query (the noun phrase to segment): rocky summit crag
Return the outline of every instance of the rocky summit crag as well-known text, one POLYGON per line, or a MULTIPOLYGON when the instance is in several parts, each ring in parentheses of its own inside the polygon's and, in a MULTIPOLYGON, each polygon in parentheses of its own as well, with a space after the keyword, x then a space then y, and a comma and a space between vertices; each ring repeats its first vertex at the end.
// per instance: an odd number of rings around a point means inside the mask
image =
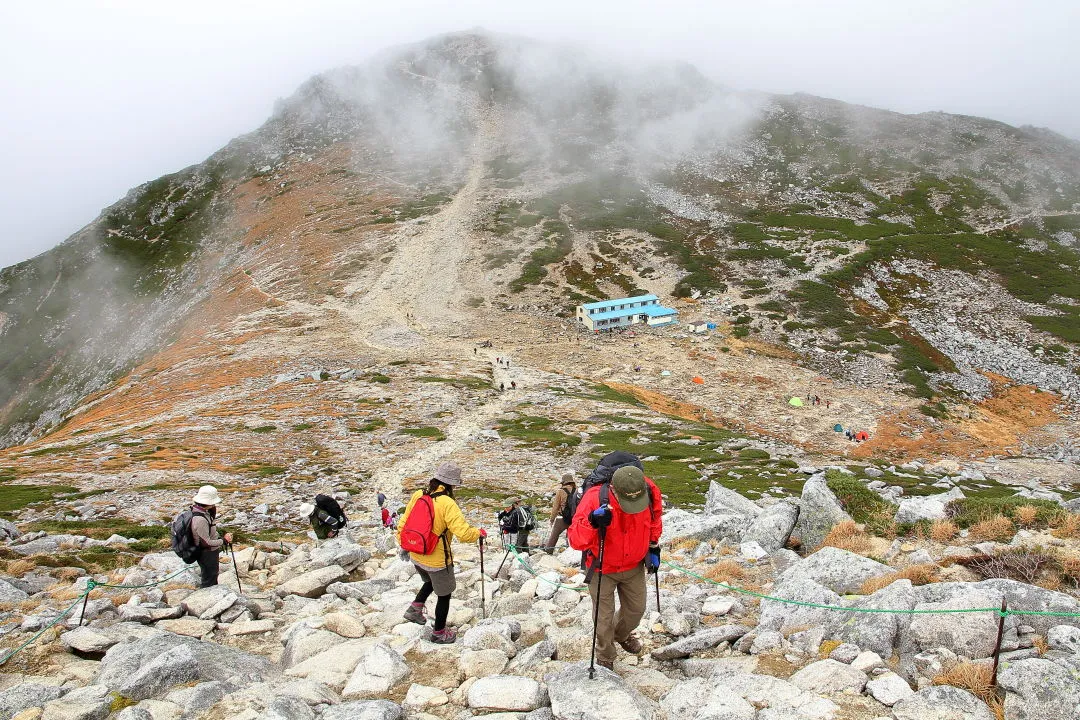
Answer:
POLYGON ((1080 145, 1047 131, 940 113, 904 115, 812 97, 731 92, 686 66, 627 67, 575 50, 501 36, 465 32, 386 52, 364 65, 320 74, 278 105, 266 124, 194 166, 138 187, 54 250, 0 273, 0 643, 8 650, 33 637, 95 582, 154 584, 180 569, 167 550, 168 523, 203 483, 223 490, 223 523, 238 533, 241 594, 226 563, 220 590, 193 592, 185 576, 148 588, 93 591, 82 629, 69 617, 13 658, 0 675, 0 717, 223 717, 322 718, 596 717, 805 718, 1061 717, 1075 706, 1079 462, 1080 145), (450 621, 464 631, 455 646, 438 646, 400 616, 418 581, 382 531, 367 526, 380 488, 396 507, 446 459, 464 468, 460 500, 471 520, 494 529, 494 513, 509 494, 543 509, 564 470, 581 478, 610 450, 635 452, 666 497, 664 555, 699 577, 664 568, 660 600, 639 629, 647 651, 588 681, 584 671, 591 617, 576 585, 573 554, 530 557, 537 578, 511 558, 499 579, 489 554, 485 621, 474 548, 460 548, 461 586, 450 621), (585 333, 572 317, 577 303, 648 292, 680 312, 678 325, 610 335, 585 333), (314 546, 295 512, 318 492, 335 492, 354 521, 350 538, 314 546), (1007 615, 997 700, 982 691, 998 617, 935 612, 1001 606, 1065 615, 1007 615), (715 581, 810 605, 793 606, 727 590, 715 581))

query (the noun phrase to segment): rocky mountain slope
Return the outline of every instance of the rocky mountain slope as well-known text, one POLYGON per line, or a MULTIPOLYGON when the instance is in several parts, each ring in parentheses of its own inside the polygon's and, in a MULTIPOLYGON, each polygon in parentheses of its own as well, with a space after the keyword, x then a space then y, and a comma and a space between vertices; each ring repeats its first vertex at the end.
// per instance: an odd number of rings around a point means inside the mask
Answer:
POLYGON ((73 431, 84 400, 113 409, 118 391, 186 360, 266 383, 274 366, 296 361, 297 343, 269 342, 301 331, 314 366, 362 358, 370 366, 411 356, 469 359, 468 339, 503 338, 548 371, 616 380, 687 402, 656 376, 661 368, 713 375, 695 404, 737 425, 811 441, 776 410, 778 396, 816 389, 853 402, 834 418, 846 426, 900 428, 898 434, 973 436, 970 418, 1009 426, 989 443, 975 432, 977 451, 1032 446, 1071 456, 1073 438, 1050 415, 1069 420, 1078 385, 1076 345, 1080 148, 1049 132, 942 114, 906 116, 804 96, 779 97, 728 92, 687 67, 626 68, 574 51, 506 37, 462 33, 390 52, 363 67, 338 69, 314 78, 279 106, 263 128, 230 144, 203 164, 139 187, 59 248, 0 273, 0 429, 7 444, 73 431), (647 290, 679 305, 684 318, 705 317, 721 327, 701 353, 662 350, 658 365, 622 360, 647 375, 616 376, 619 362, 569 355, 556 342, 589 343, 566 320, 575 302, 647 290), (1019 426, 983 409, 1018 383, 1071 401, 1019 426), (765 378, 765 400, 752 394, 725 408, 732 377, 742 372, 765 378), (261 346, 221 362, 227 346, 261 346), (758 369, 760 352, 780 362, 758 369), (235 360, 259 357, 246 371, 235 360))
POLYGON ((92 590, 84 629, 69 616, 6 664, 0 678, 0 718, 337 718, 595 718, 595 707, 625 708, 625 718, 931 718, 935 708, 956 717, 1057 717, 1077 705, 1078 461, 1080 147, 1050 132, 943 114, 907 116, 810 97, 731 93, 687 67, 627 68, 562 47, 472 33, 446 36, 315 77, 277 107, 266 124, 198 165, 139 187, 55 250, 0 273, 0 652, 29 640, 94 583, 158 586, 92 590), (511 493, 542 507, 563 470, 581 476, 613 449, 637 453, 666 496, 663 585, 639 629, 647 649, 591 682, 582 674, 591 620, 572 553, 503 559, 489 553, 482 583, 475 548, 460 548, 461 586, 450 620, 466 632, 455 647, 438 648, 399 616, 416 580, 384 532, 366 523, 376 488, 398 502, 446 458, 465 468, 461 501, 471 521, 491 526, 496 508, 511 493), (167 523, 204 482, 226 494, 226 523, 238 532, 240 588, 194 592, 167 549, 167 523), (652 291, 686 320, 706 319, 718 327, 700 336, 680 325, 619 335, 586 335, 571 318, 578 301, 652 291), (350 537, 316 546, 305 537, 294 507, 317 492, 335 492, 354 520, 350 537), (915 609, 998 608, 1003 598, 1014 609, 1063 615, 1008 615, 998 695, 984 687, 997 613, 934 616, 915 609), (752 593, 849 609, 796 608, 752 593), (870 432, 857 444, 833 427, 870 432), (790 397, 821 398, 793 408, 790 397))

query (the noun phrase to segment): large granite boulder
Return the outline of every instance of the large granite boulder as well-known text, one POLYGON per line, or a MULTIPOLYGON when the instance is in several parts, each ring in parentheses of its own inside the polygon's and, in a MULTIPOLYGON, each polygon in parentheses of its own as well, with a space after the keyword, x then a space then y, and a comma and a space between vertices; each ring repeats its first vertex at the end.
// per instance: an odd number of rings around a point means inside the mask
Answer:
POLYGON ((816 551, 783 572, 777 579, 778 583, 797 578, 808 579, 841 595, 857 593, 865 581, 894 572, 889 566, 845 550, 829 546, 816 551))
POLYGON ((990 710, 988 706, 968 691, 945 685, 926 688, 896 702, 892 709, 895 720, 995 720, 994 714, 990 710))
POLYGON ((748 526, 741 536, 742 542, 756 542, 767 552, 771 553, 786 546, 794 528, 800 513, 799 505, 791 500, 784 500, 766 507, 754 518, 750 522, 748 526))
POLYGON ((600 717, 609 720, 654 720, 656 706, 639 692, 628 684, 618 675, 601 667, 596 667, 595 678, 590 679, 588 667, 583 664, 572 664, 563 668, 560 672, 545 676, 545 682, 550 696, 552 713, 555 720, 595 720, 600 717))
POLYGON ((824 472, 813 475, 805 481, 800 501, 800 513, 794 532, 799 537, 803 548, 812 549, 819 547, 831 528, 837 524, 851 519, 827 485, 824 472))
MULTIPOLYGON (((954 593, 946 600, 939 602, 925 602, 916 604, 914 609, 922 612, 913 616, 910 627, 910 636, 918 650, 932 650, 938 648, 946 648, 960 656, 972 659, 988 658, 994 649, 999 621, 999 614, 993 611, 1001 605, 1001 593, 977 589, 973 586, 965 592, 954 593), (933 611, 953 611, 963 609, 987 609, 982 612, 949 613, 928 612, 933 611)), ((1014 615, 1006 618, 1006 627, 1015 630, 1017 623, 1014 615)))
POLYGON ((678 718, 682 720, 755 720, 757 714, 753 705, 737 695, 732 694, 728 689, 701 678, 695 678, 678 684, 661 698, 659 705, 667 718, 678 718))
POLYGON ((898 523, 914 523, 920 521, 932 521, 946 518, 946 506, 951 501, 965 498, 964 492, 955 487, 947 492, 933 495, 907 497, 900 500, 894 519, 898 523))
POLYGON ((269 674, 270 664, 266 659, 214 643, 163 632, 161 634, 130 642, 115 645, 109 648, 101 662, 94 682, 122 695, 137 700, 155 697, 178 685, 200 681, 220 681, 231 687, 239 687, 262 680, 269 674))
POLYGON ((1075 720, 1080 712, 1080 676, 1049 660, 1037 658, 1015 661, 1006 661, 999 671, 998 682, 1000 687, 1006 691, 1005 706, 1005 716, 1007 720, 1075 720))
MULTIPOLYGON (((896 648, 904 649, 913 615, 905 613, 846 612, 832 612, 826 620, 824 637, 841 640, 888 658, 896 648)), ((920 599, 910 580, 905 579, 894 582, 871 595, 859 599, 849 604, 851 608, 866 609, 912 610, 920 599)))

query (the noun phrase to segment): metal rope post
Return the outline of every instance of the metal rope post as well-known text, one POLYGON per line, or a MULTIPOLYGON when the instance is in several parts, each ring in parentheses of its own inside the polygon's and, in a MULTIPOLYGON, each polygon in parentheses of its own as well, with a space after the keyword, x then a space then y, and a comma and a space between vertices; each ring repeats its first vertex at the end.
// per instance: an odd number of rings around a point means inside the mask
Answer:
POLYGON ((999 614, 998 632, 993 653, 993 663, 991 679, 991 688, 996 691, 997 685, 997 675, 1000 653, 1003 637, 1005 620, 1008 614, 1006 603, 1008 602, 1003 597, 999 614))

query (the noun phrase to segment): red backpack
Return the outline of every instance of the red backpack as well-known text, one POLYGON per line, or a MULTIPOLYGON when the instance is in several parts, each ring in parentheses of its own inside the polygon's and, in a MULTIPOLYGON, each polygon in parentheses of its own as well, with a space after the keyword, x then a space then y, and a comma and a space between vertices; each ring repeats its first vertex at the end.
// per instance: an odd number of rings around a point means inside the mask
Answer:
POLYGON ((400 535, 400 547, 407 551, 427 556, 433 552, 440 538, 433 532, 434 514, 434 499, 429 495, 423 494, 416 502, 406 517, 400 535), (418 511, 423 506, 423 510, 418 511))

